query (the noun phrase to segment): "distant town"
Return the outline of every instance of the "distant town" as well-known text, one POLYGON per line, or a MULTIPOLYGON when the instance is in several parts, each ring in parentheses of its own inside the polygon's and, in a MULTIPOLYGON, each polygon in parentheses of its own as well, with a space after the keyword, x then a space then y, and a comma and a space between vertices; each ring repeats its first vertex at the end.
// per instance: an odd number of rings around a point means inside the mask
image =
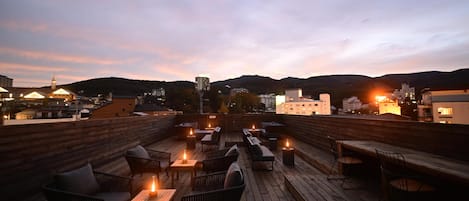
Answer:
POLYGON ((77 91, 58 85, 56 79, 52 76, 50 87, 35 88, 13 87, 14 79, 0 74, 0 100, 3 125, 72 121, 84 120, 90 118, 103 118, 154 115, 161 115, 191 113, 269 113, 293 115, 340 115, 367 118, 400 120, 443 123, 469 124, 469 89, 434 90, 424 89, 420 91, 421 97, 417 97, 415 88, 407 83, 402 83, 400 88, 374 95, 374 101, 362 100, 357 96, 344 97, 341 105, 332 105, 331 100, 333 93, 320 93, 318 97, 303 93, 303 88, 291 88, 279 93, 257 94, 251 93, 249 88, 236 88, 226 84, 223 91, 211 92, 209 77, 196 77, 194 90, 200 98, 191 102, 183 102, 181 107, 171 107, 175 104, 168 103, 167 89, 162 87, 153 89, 136 96, 115 94, 111 92, 92 96, 85 96, 82 90, 77 91), (183 108, 196 108, 199 110, 192 110, 183 108))

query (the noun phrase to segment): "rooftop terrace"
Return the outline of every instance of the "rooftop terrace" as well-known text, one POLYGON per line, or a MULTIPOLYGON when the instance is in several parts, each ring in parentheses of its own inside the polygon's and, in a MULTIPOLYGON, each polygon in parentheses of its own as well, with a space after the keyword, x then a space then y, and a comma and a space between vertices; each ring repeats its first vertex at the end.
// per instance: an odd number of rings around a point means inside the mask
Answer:
MULTIPOLYGON (((466 144, 469 138, 469 126, 397 121, 392 121, 342 118, 338 117, 258 115, 218 115, 213 120, 206 115, 181 115, 177 116, 134 117, 47 124, 6 126, 0 127, 0 138, 2 161, 0 165, 0 183, 2 196, 7 200, 46 200, 40 190, 40 186, 51 180, 53 174, 76 167, 90 161, 98 170, 125 176, 130 175, 129 167, 123 156, 125 150, 139 144, 158 150, 171 151, 173 160, 181 157, 186 142, 177 138, 172 125, 183 122, 198 122, 200 128, 209 123, 221 126, 223 130, 219 148, 239 143, 241 152, 238 161, 244 171, 246 186, 241 200, 375 200, 381 199, 379 168, 376 160, 369 156, 361 155, 368 161, 367 165, 357 171, 352 179, 344 185, 350 188, 344 188, 339 181, 325 179, 334 158, 329 152, 326 136, 330 135, 340 139, 371 140, 431 154, 437 154, 443 158, 460 162, 464 165, 469 164, 469 149, 466 144), (275 158, 273 171, 253 170, 251 161, 242 140, 242 128, 250 128, 253 123, 259 126, 266 121, 275 121, 285 124, 286 128, 279 131, 280 137, 278 144, 279 149, 273 151, 275 158), (287 137, 296 149, 295 167, 283 166, 281 149, 287 137)), ((469 188, 468 183, 433 176, 428 174, 428 180, 438 185, 439 193, 437 199, 459 196, 468 199, 463 190, 469 188)), ((191 187, 189 174, 182 173, 180 179, 175 182, 176 194, 174 200, 179 200, 182 196, 191 192, 191 187)), ((204 159, 207 152, 202 152, 199 142, 194 150, 189 152, 190 157, 200 160, 204 159)), ((170 188, 171 179, 162 173, 160 184, 161 188, 170 188)), ((148 182, 138 178, 134 182, 135 189, 148 182)), ((198 171, 197 175, 203 175, 203 171, 198 171)), ((256 166, 270 165, 267 163, 256 166)))

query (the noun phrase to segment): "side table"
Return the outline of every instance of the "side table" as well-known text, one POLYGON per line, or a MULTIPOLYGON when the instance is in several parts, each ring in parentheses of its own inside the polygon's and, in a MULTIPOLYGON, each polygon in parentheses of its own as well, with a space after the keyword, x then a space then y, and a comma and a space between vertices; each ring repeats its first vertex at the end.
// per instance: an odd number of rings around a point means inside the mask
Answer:
POLYGON ((158 195, 155 197, 149 198, 149 190, 143 190, 131 200, 134 201, 172 201, 176 191, 176 189, 158 189, 158 195))
POLYGON ((286 147, 282 148, 282 160, 284 165, 289 166, 294 166, 294 153, 295 149, 293 148, 289 148, 286 147))
POLYGON ((196 135, 190 135, 186 136, 186 149, 195 149, 196 147, 196 135))

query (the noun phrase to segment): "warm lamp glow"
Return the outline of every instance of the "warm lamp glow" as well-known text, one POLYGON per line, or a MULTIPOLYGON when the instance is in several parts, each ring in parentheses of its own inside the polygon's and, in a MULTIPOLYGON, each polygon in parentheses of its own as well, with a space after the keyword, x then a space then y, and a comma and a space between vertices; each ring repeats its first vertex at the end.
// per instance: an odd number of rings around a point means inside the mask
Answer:
POLYGON ((382 102, 388 99, 387 98, 387 97, 382 95, 379 95, 375 96, 376 103, 382 102))
POLYGON ((183 159, 183 163, 186 163, 187 161, 187 156, 186 151, 184 148, 183 159))
POLYGON ((155 176, 152 176, 152 182, 150 192, 150 197, 157 196, 157 184, 155 178, 155 176))
POLYGON ((252 127, 253 131, 255 129, 255 125, 253 123, 252 127))
POLYGON ((286 143, 286 147, 289 148, 290 146, 290 144, 287 138, 286 143))
POLYGON ((190 131, 189 135, 193 136, 191 135, 193 135, 193 130, 191 128, 190 131))
POLYGON ((211 124, 209 122, 208 127, 211 128, 211 124))

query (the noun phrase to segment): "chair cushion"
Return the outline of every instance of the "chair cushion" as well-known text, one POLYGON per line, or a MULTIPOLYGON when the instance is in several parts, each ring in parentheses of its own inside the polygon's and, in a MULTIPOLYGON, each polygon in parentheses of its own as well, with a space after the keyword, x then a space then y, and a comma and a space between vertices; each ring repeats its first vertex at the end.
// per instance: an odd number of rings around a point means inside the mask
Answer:
POLYGON ((264 157, 274 157, 274 154, 266 147, 262 145, 258 145, 261 150, 263 158, 264 157))
POLYGON ((224 184, 224 188, 228 188, 241 185, 244 183, 244 179, 240 168, 237 162, 233 162, 228 169, 225 177, 224 184))
POLYGON ((93 172, 90 164, 89 163, 84 166, 77 169, 66 172, 55 174, 55 180, 57 184, 57 188, 62 189, 60 190, 84 194, 89 194, 87 195, 93 194, 99 191, 100 187, 93 172))
POLYGON ((129 156, 143 158, 147 159, 151 159, 150 155, 146 150, 145 148, 140 145, 137 146, 128 150, 127 151, 127 155, 129 156))
POLYGON ((261 145, 255 144, 257 145, 253 145, 251 151, 252 151, 252 155, 258 156, 262 156, 262 150, 260 146, 261 145))
POLYGON ((102 192, 94 195, 94 197, 96 197, 102 199, 106 201, 129 201, 131 198, 131 196, 129 192, 102 192))
POLYGON ((225 154, 225 156, 230 156, 238 154, 238 149, 237 144, 234 144, 234 145, 230 147, 230 148, 225 154))
POLYGON ((212 135, 214 134, 208 134, 204 136, 201 141, 206 141, 207 142, 212 140, 212 135))

